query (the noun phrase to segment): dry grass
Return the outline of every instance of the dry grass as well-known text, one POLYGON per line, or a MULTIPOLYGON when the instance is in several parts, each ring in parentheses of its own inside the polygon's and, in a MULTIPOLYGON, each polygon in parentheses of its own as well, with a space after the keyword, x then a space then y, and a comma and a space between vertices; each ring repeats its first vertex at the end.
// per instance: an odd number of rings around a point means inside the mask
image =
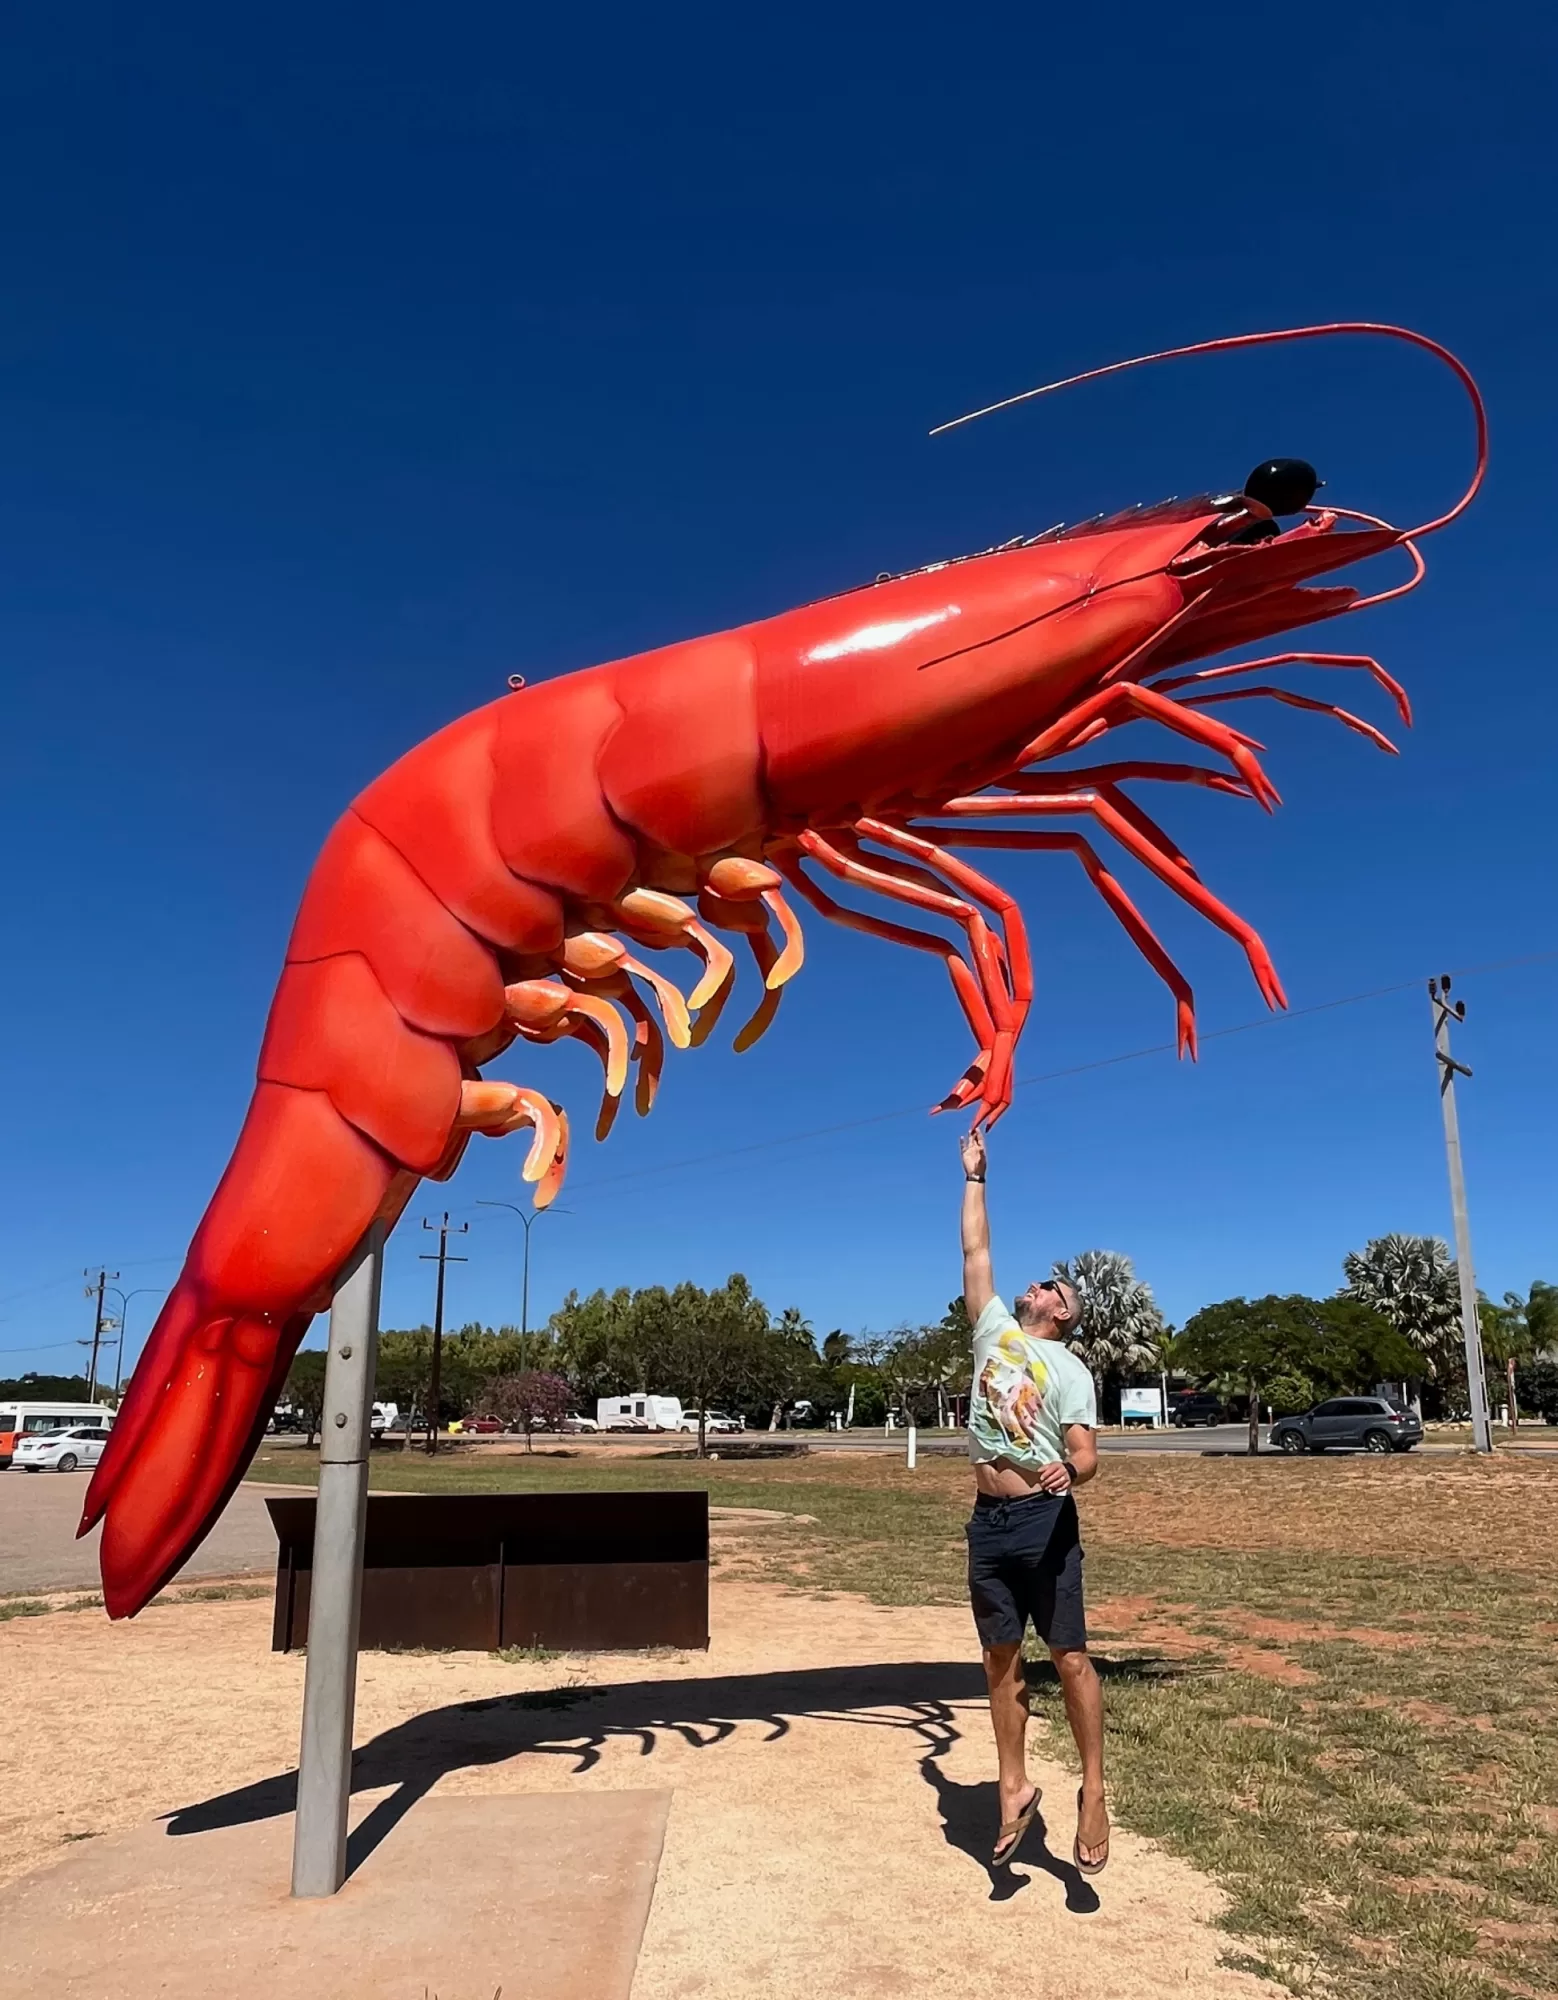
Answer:
MULTIPOLYGON (((1558 1460, 1533 1458, 1243 1459, 1110 1455, 1083 1501, 1095 1651, 1121 1669, 1109 1677, 1111 1784, 1121 1819, 1213 1872, 1227 1889, 1236 1962, 1303 1992, 1321 1986, 1365 2000, 1477 2000, 1558 1993, 1558 1460)), ((722 1570, 892 1604, 956 1603, 961 1597, 967 1466, 929 1458, 912 1475, 898 1459, 825 1454, 752 1466, 581 1454, 564 1459, 386 1459, 375 1464, 375 1485, 417 1488, 708 1487, 713 1504, 780 1510, 790 1518, 757 1534, 716 1537, 722 1570)), ((1060 1752, 1068 1743, 1048 1671, 1035 1664, 1033 1704, 1060 1752)), ((309 1476, 309 1461, 270 1453, 260 1476, 309 1476)))

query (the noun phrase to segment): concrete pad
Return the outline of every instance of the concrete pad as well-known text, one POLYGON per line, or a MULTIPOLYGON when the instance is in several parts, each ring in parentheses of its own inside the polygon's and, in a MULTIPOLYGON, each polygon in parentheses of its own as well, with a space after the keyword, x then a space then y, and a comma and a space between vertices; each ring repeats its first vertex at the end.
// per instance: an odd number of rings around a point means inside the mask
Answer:
MULTIPOLYGON (((389 1826, 334 1899, 298 1902, 289 1897, 292 1815, 176 1837, 161 1823, 82 1845, 63 1863, 0 1890, 0 1920, 10 1985, 65 2000, 289 2000, 304 1992, 341 2000, 491 2000, 499 1989, 519 2000, 627 2000, 655 1883, 671 1794, 644 1790, 574 1794, 424 1797, 389 1826)), ((354 1848, 373 1836, 374 1802, 355 1800, 354 1848)))

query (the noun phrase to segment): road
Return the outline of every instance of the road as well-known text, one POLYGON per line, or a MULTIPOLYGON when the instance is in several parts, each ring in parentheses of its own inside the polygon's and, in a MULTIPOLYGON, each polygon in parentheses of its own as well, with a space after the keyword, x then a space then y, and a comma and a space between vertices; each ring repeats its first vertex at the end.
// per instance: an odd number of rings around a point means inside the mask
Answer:
MULTIPOLYGON (((1186 1452, 1204 1454, 1245 1453, 1247 1445, 1247 1426, 1242 1423, 1205 1428, 1154 1430, 1145 1427, 1127 1432, 1100 1434, 1099 1447, 1102 1452, 1186 1452)), ((886 1452, 901 1456, 906 1448, 905 1432, 896 1430, 889 1436, 881 1432, 801 1432, 788 1434, 805 1440, 814 1451, 886 1452)), ((919 1449, 929 1454, 965 1453, 966 1446, 962 1433, 920 1432, 919 1449)), ((1263 1449, 1268 1427, 1262 1426, 1263 1449)))
MULTIPOLYGON (((12 1469, 0 1473, 0 1596, 21 1595, 43 1591, 98 1588, 98 1529, 80 1542, 74 1536, 89 1478, 89 1472, 25 1474, 12 1469)), ((296 1490, 242 1484, 206 1540, 180 1574, 184 1580, 274 1571, 277 1544, 263 1500, 267 1492, 296 1490)))

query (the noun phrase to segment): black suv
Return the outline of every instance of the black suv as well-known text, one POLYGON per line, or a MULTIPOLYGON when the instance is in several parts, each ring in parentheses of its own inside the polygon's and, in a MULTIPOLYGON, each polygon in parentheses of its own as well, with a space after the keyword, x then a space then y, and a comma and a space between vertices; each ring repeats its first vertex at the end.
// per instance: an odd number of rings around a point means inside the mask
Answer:
POLYGON ((1170 1423, 1176 1427, 1191 1427, 1197 1425, 1216 1426, 1224 1420, 1224 1407, 1220 1398, 1211 1392, 1187 1392, 1172 1398, 1170 1410, 1170 1423))
POLYGON ((1410 1409, 1403 1410, 1385 1398, 1373 1396, 1331 1398, 1301 1415, 1281 1418, 1271 1427, 1269 1445, 1286 1453, 1322 1452, 1331 1447, 1361 1447, 1371 1452, 1408 1451, 1423 1440, 1421 1419, 1410 1409))

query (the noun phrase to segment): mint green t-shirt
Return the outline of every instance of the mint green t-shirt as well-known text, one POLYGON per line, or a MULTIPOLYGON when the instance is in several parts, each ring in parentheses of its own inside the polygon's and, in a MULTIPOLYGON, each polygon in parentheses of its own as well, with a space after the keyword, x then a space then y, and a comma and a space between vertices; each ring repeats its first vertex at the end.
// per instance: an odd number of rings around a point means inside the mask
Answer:
POLYGON ((992 1296, 973 1329, 973 1377, 968 1428, 970 1457, 976 1463, 1004 1460, 1025 1468, 1063 1460, 1065 1426, 1076 1424, 1096 1428, 1096 1392, 1088 1369, 1062 1342, 1025 1333, 1001 1298, 992 1296))

